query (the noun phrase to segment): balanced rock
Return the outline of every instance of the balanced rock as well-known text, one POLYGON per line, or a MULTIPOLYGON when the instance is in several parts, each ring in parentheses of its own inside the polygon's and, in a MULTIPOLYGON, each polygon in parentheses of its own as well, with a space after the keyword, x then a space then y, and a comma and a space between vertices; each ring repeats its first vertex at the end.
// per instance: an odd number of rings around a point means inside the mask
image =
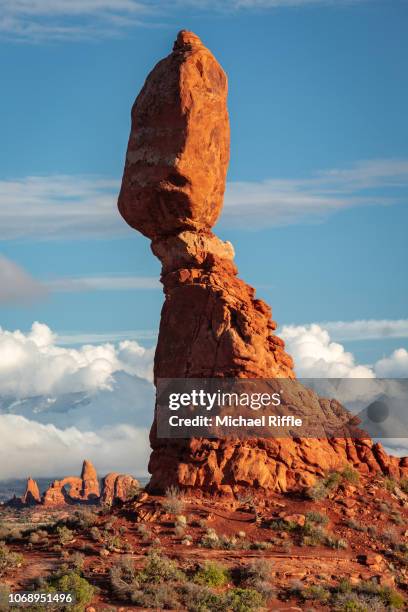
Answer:
POLYGON ((187 229, 199 230, 210 229, 220 214, 225 186, 225 180, 229 158, 229 126, 226 102, 227 94, 227 77, 212 54, 192 32, 180 31, 171 54, 158 63, 147 79, 132 109, 132 124, 126 157, 126 163, 119 200, 120 212, 129 224, 150 238, 174 233, 187 229))
POLYGON ((21 503, 25 505, 31 505, 36 504, 41 502, 41 497, 37 482, 33 479, 30 476, 27 480, 26 490, 21 499, 21 503))
MULTIPOLYGON (((293 359, 286 353, 284 342, 275 333, 277 326, 266 303, 256 298, 254 289, 238 278, 232 245, 219 239, 211 230, 221 211, 229 154, 229 128, 227 106, 227 78, 215 58, 194 33, 182 31, 178 36, 171 54, 156 65, 148 77, 132 109, 132 124, 118 206, 122 215, 131 226, 152 240, 152 251, 161 261, 165 301, 162 312, 154 366, 155 380, 177 378, 284 378, 294 381, 292 406, 301 412, 314 414, 316 418, 334 420, 340 431, 351 416, 336 402, 320 398, 295 381, 293 359)), ((148 469, 152 475, 148 490, 162 492, 170 485, 233 494, 243 487, 287 491, 308 487, 327 470, 340 468, 349 462, 365 473, 382 471, 399 476, 408 472, 406 461, 388 457, 381 446, 368 439, 352 439, 340 435, 334 438, 270 439, 261 438, 175 439, 157 438, 156 412, 150 436, 152 450, 148 469)))

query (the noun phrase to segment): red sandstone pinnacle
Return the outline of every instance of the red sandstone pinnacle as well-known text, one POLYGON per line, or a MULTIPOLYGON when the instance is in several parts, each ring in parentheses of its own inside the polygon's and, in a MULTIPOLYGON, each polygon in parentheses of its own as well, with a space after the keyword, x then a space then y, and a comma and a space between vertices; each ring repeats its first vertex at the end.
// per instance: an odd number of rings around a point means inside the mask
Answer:
MULTIPOLYGON (((152 251, 161 261, 165 301, 162 311, 154 368, 155 381, 160 378, 295 378, 292 358, 284 351, 284 342, 273 333, 277 326, 271 317, 271 308, 264 302, 256 298, 254 289, 238 278, 232 245, 217 238, 211 230, 221 211, 229 154, 229 129, 227 107, 227 79, 221 67, 195 34, 183 31, 178 35, 172 54, 157 64, 150 74, 132 109, 132 125, 118 206, 122 215, 131 226, 152 239, 152 251)), ((381 471, 399 476, 408 473, 408 467, 403 460, 387 456, 382 447, 367 439, 263 439, 200 439, 178 440, 158 439, 154 421, 150 436, 152 451, 148 468, 152 476, 149 486, 150 492, 162 492, 171 485, 209 492, 238 493, 241 488, 251 487, 263 490, 298 490, 310 485, 328 470, 341 468, 349 462, 366 474, 381 471)), ((293 406, 323 419, 347 421, 350 415, 336 402, 321 398, 293 381, 293 406)))
POLYGON ((213 226, 221 212, 229 154, 229 122, 226 102, 227 96, 227 77, 212 54, 192 32, 180 31, 171 54, 159 62, 149 75, 132 109, 132 123, 121 190, 119 198, 119 210, 129 225, 151 238, 176 232, 184 229, 207 230, 213 226))
POLYGON ((27 479, 27 483, 25 492, 21 499, 22 504, 30 505, 42 502, 41 501, 41 497, 37 482, 30 477, 27 479))

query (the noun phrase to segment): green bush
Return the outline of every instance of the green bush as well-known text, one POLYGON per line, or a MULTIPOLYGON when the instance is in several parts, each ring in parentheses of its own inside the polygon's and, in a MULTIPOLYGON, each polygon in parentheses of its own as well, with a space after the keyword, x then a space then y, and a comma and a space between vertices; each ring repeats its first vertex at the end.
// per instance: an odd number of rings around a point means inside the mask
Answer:
POLYGON ((156 585, 144 585, 142 590, 136 590, 132 592, 130 599, 132 603, 143 608, 154 609, 179 609, 179 600, 178 593, 172 585, 164 584, 160 584, 156 585))
POLYGON ((348 465, 342 470, 341 474, 343 481, 347 482, 351 484, 356 485, 360 482, 360 477, 359 472, 350 465, 348 465))
POLYGON ((225 597, 212 592, 209 588, 190 583, 189 583, 181 588, 181 594, 183 603, 189 612, 225 612, 226 609, 225 604, 225 597))
POLYGON ((258 612, 260 608, 262 608, 265 602, 263 596, 254 589, 242 588, 234 588, 227 592, 225 596, 225 603, 227 610, 231 610, 233 612, 258 612))
POLYGON ((323 586, 319 585, 311 585, 302 591, 301 595, 304 600, 310 600, 317 601, 321 603, 326 603, 330 600, 331 596, 331 592, 323 586))
POLYGON ((55 591, 69 592, 73 592, 76 598, 76 602, 74 606, 69 606, 69 610, 73 612, 83 612, 88 604, 92 601, 95 591, 94 587, 84 578, 74 571, 68 573, 58 577, 56 580, 51 581, 51 584, 55 591))
POLYGON ((306 520, 311 523, 316 523, 314 524, 325 526, 328 524, 329 520, 328 516, 319 512, 315 511, 311 511, 306 514, 306 520))
POLYGON ((8 548, 4 542, 0 542, 0 577, 4 576, 8 572, 14 569, 22 564, 23 560, 23 556, 16 553, 10 552, 8 548))
POLYGON ((215 587, 219 587, 223 586, 231 580, 230 574, 227 568, 215 562, 207 562, 204 566, 197 571, 192 579, 198 584, 205 585, 215 587))
POLYGON ((58 526, 56 530, 57 536, 60 544, 63 545, 67 544, 73 541, 74 537, 74 532, 69 529, 65 526, 58 526))

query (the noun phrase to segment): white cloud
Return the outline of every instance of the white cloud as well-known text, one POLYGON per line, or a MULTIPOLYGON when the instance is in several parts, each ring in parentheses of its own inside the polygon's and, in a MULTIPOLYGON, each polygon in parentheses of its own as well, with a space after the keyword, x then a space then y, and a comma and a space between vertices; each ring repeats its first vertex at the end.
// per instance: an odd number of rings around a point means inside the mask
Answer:
POLYGON ((152 3, 133 0, 0 0, 0 35, 20 41, 36 41, 53 39, 60 40, 76 40, 82 38, 91 38, 103 36, 110 37, 119 35, 124 29, 134 26, 149 25, 148 19, 153 8, 152 3))
POLYGON ((60 429, 51 424, 42 424, 19 415, 0 415, 0 479, 34 476, 80 475, 81 461, 86 458, 93 461, 101 476, 110 471, 128 472, 140 476, 146 475, 146 461, 149 451, 148 430, 123 424, 94 431, 81 431, 75 427, 60 429))
MULTIPOLYGON (((408 187, 408 160, 372 160, 359 162, 345 169, 334 169, 318 173, 311 178, 282 180, 272 179, 259 182, 232 182, 227 185, 224 210, 220 219, 223 225, 253 229, 320 220, 335 212, 358 206, 382 206, 406 201, 400 198, 399 189, 408 187)), ((75 239, 131 236, 132 231, 118 214, 116 203, 120 185, 118 180, 95 176, 39 176, 0 181, 0 240, 25 239, 75 239)))
POLYGON ((396 338, 408 338, 408 319, 392 320, 383 319, 385 320, 359 320, 347 322, 342 321, 318 323, 320 326, 330 333, 330 337, 334 340, 339 341, 351 341, 396 338))
POLYGON ((66 278, 57 279, 46 282, 48 289, 54 292, 76 292, 99 291, 145 290, 152 290, 161 289, 161 285, 158 279, 153 277, 111 276, 113 277, 88 277, 66 278))
POLYGON ((224 225, 256 229, 262 227, 279 226, 302 222, 319 221, 338 211, 360 206, 382 206, 406 201, 400 199, 397 190, 408 186, 408 160, 370 160, 358 162, 348 168, 323 171, 310 178, 281 180, 271 179, 260 182, 240 182, 230 183, 227 187, 224 212, 221 221, 224 225))
POLYGON ((375 367, 375 372, 378 377, 387 378, 395 377, 402 378, 408 378, 408 351, 402 347, 396 350, 388 357, 383 358, 376 362, 375 367))
POLYGON ((20 398, 38 395, 57 395, 66 393, 112 389, 114 373, 121 371, 146 378, 151 378, 152 360, 152 350, 143 348, 134 341, 122 341, 116 348, 113 344, 85 345, 78 348, 65 348, 57 345, 57 339, 48 326, 38 323, 34 323, 30 332, 26 334, 19 331, 9 332, 0 328, 0 395, 10 397, 20 398))
POLYGON ((24 304, 29 303, 46 295, 47 291, 46 287, 41 283, 35 279, 22 268, 14 262, 0 255, 0 304, 24 304))
POLYGON ((308 326, 284 326, 280 334, 287 344, 287 351, 294 357, 297 376, 307 378, 374 378, 374 373, 370 367, 356 364, 353 354, 346 351, 342 345, 332 341, 328 332, 315 323, 308 326))
POLYGON ((24 238, 48 239, 63 238, 69 239, 82 238, 123 236, 127 232, 132 233, 117 211, 116 202, 119 189, 119 181, 100 177, 60 176, 26 177, 21 179, 0 181, 0 239, 5 240, 24 238))
MULTIPOLYGON (((394 351, 390 356, 380 359, 373 364, 358 364, 354 355, 346 350, 342 344, 334 342, 328 328, 336 329, 336 322, 331 324, 289 325, 283 326, 280 335, 285 340, 287 351, 293 356, 298 377, 311 378, 362 378, 371 379, 376 377, 381 378, 408 378, 408 351, 404 348, 400 348, 394 351)), ((348 334, 347 340, 350 339, 350 329, 360 335, 368 331, 369 337, 390 337, 374 335, 379 333, 381 326, 370 325, 365 329, 360 320, 346 324, 346 330, 348 334)), ((392 329, 394 322, 396 330, 400 321, 388 321, 392 329)), ((385 323, 372 321, 369 323, 385 323)), ((343 323, 339 322, 340 330, 343 323)))

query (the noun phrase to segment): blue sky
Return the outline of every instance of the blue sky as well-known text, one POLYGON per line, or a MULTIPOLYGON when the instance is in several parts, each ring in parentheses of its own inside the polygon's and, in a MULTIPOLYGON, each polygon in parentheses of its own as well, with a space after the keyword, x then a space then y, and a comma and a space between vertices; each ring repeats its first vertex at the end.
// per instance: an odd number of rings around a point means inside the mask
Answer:
MULTIPOLYGON (((118 218, 111 224, 129 130, 130 107, 150 68, 169 51, 179 28, 193 29, 213 51, 229 75, 229 105, 232 133, 229 203, 217 231, 235 245, 240 273, 269 302, 280 325, 330 321, 407 319, 406 245, 408 166, 408 92, 406 71, 408 4, 398 0, 369 0, 358 2, 281 1, 141 3, 89 0, 85 2, 2 0, 0 55, 3 92, 0 102, 2 145, 0 152, 0 201, 2 222, 0 253, 41 284, 43 291, 0 301, 0 324, 5 328, 27 330, 36 319, 65 334, 155 330, 163 297, 153 281, 160 271, 145 238, 127 230, 118 218), (105 284, 78 287, 72 280, 105 278, 105 284), (68 212, 61 225, 54 221, 55 210, 63 205, 68 212), (106 198, 111 208, 98 215, 100 200, 106 198), (81 223, 81 204, 92 210, 81 223), (27 183, 27 177, 36 177, 35 189, 27 183)), ((354 341, 353 350, 369 361, 406 342, 395 339, 374 342, 354 341)))
MULTIPOLYGON (((151 253, 148 240, 127 227, 115 209, 130 125, 130 108, 149 71, 158 60, 169 53, 179 28, 193 29, 214 53, 229 75, 232 149, 224 211, 215 231, 234 244, 241 277, 269 302, 300 377, 408 377, 407 248, 408 147, 407 4, 405 0, 77 0, 0 0, 1 142, 0 161, 0 479, 18 476, 55 476, 78 471, 84 456, 93 460, 102 474, 113 469, 145 476, 149 451, 147 434, 154 403, 151 376, 155 339, 162 302, 158 262, 151 253)), ((406 453, 406 441, 396 442, 396 452, 406 453)))

